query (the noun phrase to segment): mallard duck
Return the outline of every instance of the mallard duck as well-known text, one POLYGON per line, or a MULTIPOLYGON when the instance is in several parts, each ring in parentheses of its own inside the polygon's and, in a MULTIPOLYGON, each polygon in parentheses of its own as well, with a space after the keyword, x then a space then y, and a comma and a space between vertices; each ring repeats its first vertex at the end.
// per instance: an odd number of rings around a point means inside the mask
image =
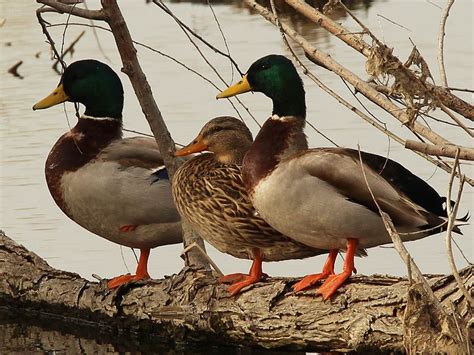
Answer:
POLYGON ((85 112, 78 120, 76 126, 59 138, 46 159, 45 172, 48 188, 57 205, 67 216, 90 232, 121 245, 140 249, 140 256, 135 275, 124 275, 111 279, 108 283, 108 288, 115 288, 129 281, 148 278, 147 263, 151 248, 169 244, 180 243, 182 239, 180 218, 172 199, 170 184, 163 162, 154 139, 140 137, 122 138, 123 87, 117 74, 107 65, 95 60, 81 60, 73 63, 66 68, 56 89, 48 96, 33 106, 33 110, 44 109, 66 101, 81 103, 85 106, 85 112))
MULTIPOLYGON (((306 110, 303 83, 291 61, 281 55, 269 55, 254 62, 241 81, 220 93, 216 98, 224 98, 250 91, 261 92, 273 100, 273 114, 263 125, 243 161, 243 179, 251 200, 257 211, 272 227, 298 242, 317 248, 330 250, 329 255, 321 273, 307 276, 293 286, 295 291, 300 291, 325 278, 325 283, 316 291, 328 300, 354 271, 354 255, 358 249, 373 247, 391 242, 364 178, 362 168, 380 207, 389 214, 403 241, 415 240, 445 230, 447 213, 443 205, 446 201, 430 186, 398 163, 384 157, 360 151, 362 164, 357 150, 340 148, 321 148, 309 149, 304 132, 306 110), (334 262, 339 249, 347 249, 342 273, 334 275, 334 262)), ((453 231, 461 233, 457 225, 453 231)), ((467 216, 461 219, 466 222, 467 216)))
POLYGON ((219 281, 232 283, 228 290, 231 295, 239 293, 242 288, 257 282, 262 278, 262 261, 275 261, 300 258, 321 254, 325 251, 312 248, 291 240, 275 230, 256 214, 243 185, 241 174, 242 159, 252 143, 252 135, 244 123, 234 117, 218 117, 209 121, 190 144, 176 152, 177 157, 203 151, 212 152, 198 155, 184 163, 177 171, 173 178, 172 189, 177 208, 183 218, 189 221, 193 228, 207 241, 220 251, 238 258, 254 259, 249 275, 241 274, 233 274, 222 277, 219 281))

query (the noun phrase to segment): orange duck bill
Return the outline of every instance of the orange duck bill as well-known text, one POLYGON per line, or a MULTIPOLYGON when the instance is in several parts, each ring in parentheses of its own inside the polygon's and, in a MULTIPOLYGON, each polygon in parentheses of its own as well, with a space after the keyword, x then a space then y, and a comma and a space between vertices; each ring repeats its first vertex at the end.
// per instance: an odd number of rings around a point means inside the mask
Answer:
POLYGON ((208 149, 208 145, 204 143, 202 138, 199 136, 189 144, 186 146, 180 149, 175 152, 175 156, 182 157, 180 156, 185 156, 194 153, 196 153, 204 151, 208 149))
POLYGON ((317 274, 308 275, 293 286, 293 290, 297 292, 301 291, 313 285, 320 280, 325 279, 325 281, 322 285, 316 292, 317 294, 321 294, 324 300, 328 299, 336 293, 336 292, 352 274, 354 270, 354 258, 357 248, 358 240, 350 238, 347 241, 347 249, 343 267, 343 271, 339 274, 334 274, 334 264, 339 250, 335 249, 331 250, 321 273, 317 274))

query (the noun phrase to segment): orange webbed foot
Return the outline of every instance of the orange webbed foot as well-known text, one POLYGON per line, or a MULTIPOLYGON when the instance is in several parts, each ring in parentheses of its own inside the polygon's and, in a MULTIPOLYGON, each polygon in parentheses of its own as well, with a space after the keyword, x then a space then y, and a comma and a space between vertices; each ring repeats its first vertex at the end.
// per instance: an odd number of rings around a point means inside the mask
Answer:
POLYGON ((316 292, 316 294, 321 294, 324 300, 328 299, 335 294, 339 287, 341 287, 347 279, 351 276, 352 272, 350 271, 344 271, 339 274, 329 276, 320 288, 316 292))
POLYGON ((355 268, 354 265, 354 258, 357 247, 358 241, 357 239, 349 238, 347 241, 347 247, 346 256, 343 267, 343 271, 339 274, 329 276, 323 284, 317 291, 316 294, 321 294, 324 300, 329 299, 338 289, 351 275, 355 268))
POLYGON ((294 292, 298 292, 310 287, 320 280, 327 278, 334 274, 334 264, 338 253, 338 249, 332 249, 330 252, 324 265, 321 273, 308 275, 301 280, 293 286, 294 292))
POLYGON ((232 284, 227 290, 231 296, 238 294, 242 289, 259 281, 264 277, 269 276, 262 272, 262 256, 261 251, 257 248, 253 249, 254 255, 254 259, 250 271, 248 275, 239 273, 227 275, 220 278, 220 280, 225 280, 231 282, 232 284))
MULTIPOLYGON (((242 281, 249 277, 249 274, 239 273, 233 273, 227 275, 221 276, 218 280, 219 283, 227 284, 231 284, 231 285, 242 281)), ((265 279, 269 277, 267 273, 262 273, 261 279, 265 279)))
POLYGON ((109 289, 113 289, 131 281, 136 281, 150 278, 150 277, 147 272, 146 274, 142 275, 130 275, 130 274, 118 276, 113 278, 114 279, 109 280, 107 285, 109 289))
POLYGON ((334 274, 326 273, 319 273, 317 274, 313 274, 305 276, 302 280, 293 285, 293 291, 295 292, 299 292, 310 287, 319 281, 328 277, 334 274))
POLYGON ((228 287, 227 291, 228 291, 231 296, 233 296, 237 294, 244 288, 258 282, 262 279, 262 275, 245 275, 245 276, 242 281, 238 282, 235 283, 228 287))
POLYGON ((228 284, 234 284, 241 281, 250 275, 242 273, 233 273, 231 274, 225 275, 220 277, 218 280, 219 283, 228 284))

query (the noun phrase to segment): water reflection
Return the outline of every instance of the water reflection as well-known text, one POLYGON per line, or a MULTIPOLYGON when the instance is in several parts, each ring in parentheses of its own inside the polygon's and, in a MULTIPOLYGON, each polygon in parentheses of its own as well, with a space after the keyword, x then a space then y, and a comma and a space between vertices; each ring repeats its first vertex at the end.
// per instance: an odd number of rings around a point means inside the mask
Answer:
POLYGON ((204 344, 199 345, 176 343, 171 339, 158 338, 149 334, 136 334, 111 329, 106 324, 101 330, 84 321, 72 322, 62 322, 56 318, 50 319, 33 314, 18 313, 12 309, 0 307, 0 353, 4 354, 21 353, 70 354, 80 354, 145 353, 178 355, 183 354, 202 354, 217 355, 225 353, 231 355, 246 355, 256 354, 269 355, 304 354, 304 352, 277 352, 269 350, 234 346, 212 346, 204 344), (17 323, 18 317, 22 317, 22 323, 17 323))

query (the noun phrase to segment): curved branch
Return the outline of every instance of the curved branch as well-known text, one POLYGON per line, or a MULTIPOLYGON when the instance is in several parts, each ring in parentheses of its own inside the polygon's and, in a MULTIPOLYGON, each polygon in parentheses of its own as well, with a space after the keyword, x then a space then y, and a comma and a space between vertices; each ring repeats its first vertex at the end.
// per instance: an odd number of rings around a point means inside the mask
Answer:
POLYGON ((447 19, 449 15, 449 11, 454 3, 454 0, 448 0, 446 7, 443 12, 440 23, 439 31, 438 44, 438 56, 437 54, 438 61, 438 65, 441 79, 443 87, 446 88, 448 85, 447 79, 444 62, 444 47, 445 27, 447 19))
MULTIPOLYGON (((56 10, 57 13, 63 14, 65 13, 74 15, 80 17, 93 20, 103 20, 103 21, 107 20, 106 14, 102 10, 90 10, 84 9, 69 5, 64 4, 55 0, 36 0, 38 3, 46 5, 56 10)), ((51 12, 51 10, 47 8, 37 10, 40 12, 51 12)))
MULTIPOLYGON (((310 20, 319 25, 327 31, 343 41, 366 57, 369 57, 371 53, 371 46, 362 39, 362 37, 355 35, 344 27, 322 13, 302 0, 285 0, 285 2, 310 20)), ((423 84, 429 92, 440 100, 443 104, 459 114, 469 119, 474 121, 474 106, 463 100, 442 87, 436 86, 424 81, 423 84)), ((413 80, 419 83, 419 80, 408 68, 405 72, 413 80)), ((393 56, 390 59, 397 63, 399 68, 403 69, 405 68, 401 62, 397 57, 393 56)), ((365 27, 364 33, 368 33, 382 45, 384 45, 365 27)))

